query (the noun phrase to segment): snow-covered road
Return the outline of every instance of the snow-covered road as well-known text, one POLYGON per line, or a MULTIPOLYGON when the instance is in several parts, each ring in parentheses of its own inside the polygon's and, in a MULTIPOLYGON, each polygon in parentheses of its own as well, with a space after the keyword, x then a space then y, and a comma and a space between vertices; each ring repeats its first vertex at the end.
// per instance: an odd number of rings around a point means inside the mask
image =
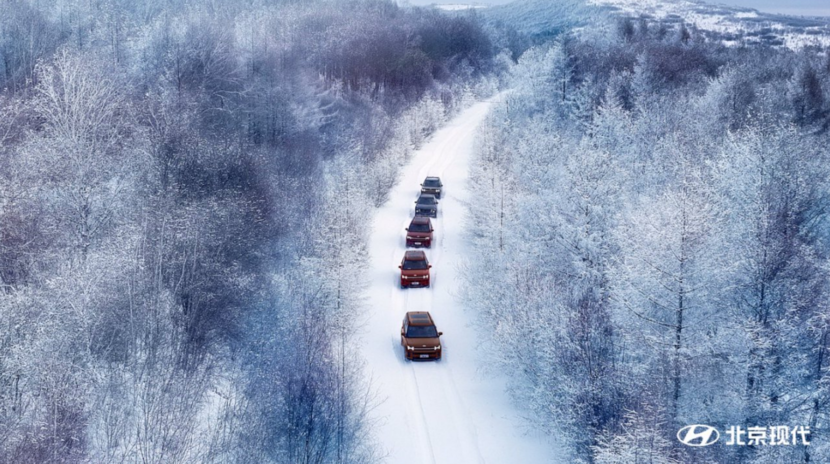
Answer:
POLYGON ((528 432, 521 418, 523 412, 511 403, 505 391, 506 378, 481 369, 487 364, 488 347, 480 343, 470 314, 464 312, 458 298, 460 284, 459 267, 474 250, 466 246, 462 237, 469 161, 477 128, 489 111, 491 102, 480 102, 466 110, 433 135, 429 142, 413 156, 387 202, 375 215, 370 243, 370 280, 367 326, 362 336, 372 384, 382 402, 372 413, 380 443, 390 464, 415 463, 460 464, 472 463, 525 464, 558 462, 548 438, 528 432), (428 174, 442 177, 445 192, 440 202, 433 246, 425 251, 432 265, 432 288, 401 290, 398 284, 398 265, 405 251, 404 230, 413 215, 414 202, 419 192, 419 185, 428 174), (442 332, 443 360, 439 362, 404 362, 399 334, 402 319, 406 311, 429 310, 442 332))

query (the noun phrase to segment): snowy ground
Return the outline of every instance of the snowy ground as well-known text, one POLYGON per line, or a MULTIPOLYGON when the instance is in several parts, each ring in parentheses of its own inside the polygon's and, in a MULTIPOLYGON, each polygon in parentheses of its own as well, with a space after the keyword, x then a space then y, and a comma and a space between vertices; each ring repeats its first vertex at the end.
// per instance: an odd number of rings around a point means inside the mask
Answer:
POLYGON ((780 44, 795 50, 808 46, 830 47, 830 18, 816 18, 807 22, 796 18, 764 13, 751 9, 718 5, 716 0, 710 3, 697 0, 588 0, 589 4, 613 7, 626 14, 635 17, 642 15, 660 20, 681 20, 702 30, 725 35, 724 44, 732 45, 759 43, 763 40, 773 39, 772 45, 780 44))
POLYGON ((482 9, 487 7, 486 5, 472 4, 435 4, 435 7, 447 11, 460 11, 472 9, 482 9))
POLYGON ((487 114, 491 102, 481 102, 468 109, 435 134, 428 143, 414 155, 386 204, 376 212, 370 244, 371 264, 367 324, 362 343, 368 364, 367 371, 382 403, 373 412, 379 441, 391 464, 410 463, 466 464, 471 463, 517 463, 528 464, 557 462, 551 439, 528 431, 521 417, 529 413, 513 405, 505 392, 506 379, 487 368, 487 347, 480 344, 469 314, 464 312, 458 298, 460 264, 473 252, 461 238, 469 160, 477 127, 487 114), (445 191, 440 202, 433 247, 425 252, 432 265, 432 288, 401 290, 398 284, 398 265, 405 251, 404 230, 411 218, 420 183, 428 174, 442 177, 445 191), (405 311, 429 310, 443 334, 443 360, 439 362, 405 362, 400 344, 399 332, 405 311))

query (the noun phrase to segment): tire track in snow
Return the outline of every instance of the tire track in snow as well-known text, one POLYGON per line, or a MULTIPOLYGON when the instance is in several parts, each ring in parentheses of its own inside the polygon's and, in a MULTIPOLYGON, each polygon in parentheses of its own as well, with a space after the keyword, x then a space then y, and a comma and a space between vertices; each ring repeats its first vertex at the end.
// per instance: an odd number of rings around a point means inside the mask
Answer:
POLYGON ((475 424, 468 420, 471 416, 465 405, 464 399, 458 390, 453 374, 452 369, 448 367, 446 376, 449 381, 444 384, 446 395, 455 398, 450 403, 453 409, 453 417, 459 417, 464 418, 462 425, 467 436, 463 442, 476 444, 472 447, 468 447, 465 451, 465 463, 474 463, 481 464, 486 462, 478 445, 479 438, 475 424))
POLYGON ((421 462, 434 464, 438 463, 437 462, 428 426, 426 415, 424 409, 423 402, 420 394, 420 390, 414 365, 407 366, 410 376, 411 382, 407 382, 407 387, 409 391, 409 397, 416 400, 411 403, 413 407, 417 404, 417 412, 413 415, 418 415, 418 431, 420 440, 422 444, 421 462))

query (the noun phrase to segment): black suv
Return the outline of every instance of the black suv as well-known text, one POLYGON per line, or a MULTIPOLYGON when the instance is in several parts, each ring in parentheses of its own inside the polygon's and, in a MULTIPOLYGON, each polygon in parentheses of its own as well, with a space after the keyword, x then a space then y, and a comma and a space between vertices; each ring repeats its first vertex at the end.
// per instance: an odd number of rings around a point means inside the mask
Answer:
POLYGON ((439 177, 432 177, 430 176, 425 178, 424 182, 421 184, 421 194, 430 194, 434 195, 437 199, 441 199, 442 189, 443 185, 439 177))
POLYGON ((421 194, 416 201, 415 212, 415 216, 425 216, 433 218, 437 218, 437 206, 438 202, 433 194, 421 194))

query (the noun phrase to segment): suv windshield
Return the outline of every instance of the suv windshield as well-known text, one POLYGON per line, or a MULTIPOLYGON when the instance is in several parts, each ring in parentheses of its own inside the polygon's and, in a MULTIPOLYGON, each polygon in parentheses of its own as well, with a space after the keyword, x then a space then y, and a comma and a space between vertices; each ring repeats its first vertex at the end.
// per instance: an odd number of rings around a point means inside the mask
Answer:
POLYGON ((434 197, 430 195, 431 196, 420 196, 417 201, 418 204, 425 205, 433 205, 437 203, 434 197))
POLYGON ((430 232, 430 229, 428 224, 411 224, 409 227, 409 231, 412 232, 430 232))
POLYGON ((405 270, 423 270, 428 268, 427 262, 424 260, 405 260, 402 267, 405 270))
POLYGON ((424 182, 423 186, 426 187, 440 187, 440 182, 436 179, 426 179, 424 182))
POLYGON ((410 325, 406 333, 406 338, 434 338, 439 337, 435 326, 432 325, 428 326, 418 326, 410 325))

